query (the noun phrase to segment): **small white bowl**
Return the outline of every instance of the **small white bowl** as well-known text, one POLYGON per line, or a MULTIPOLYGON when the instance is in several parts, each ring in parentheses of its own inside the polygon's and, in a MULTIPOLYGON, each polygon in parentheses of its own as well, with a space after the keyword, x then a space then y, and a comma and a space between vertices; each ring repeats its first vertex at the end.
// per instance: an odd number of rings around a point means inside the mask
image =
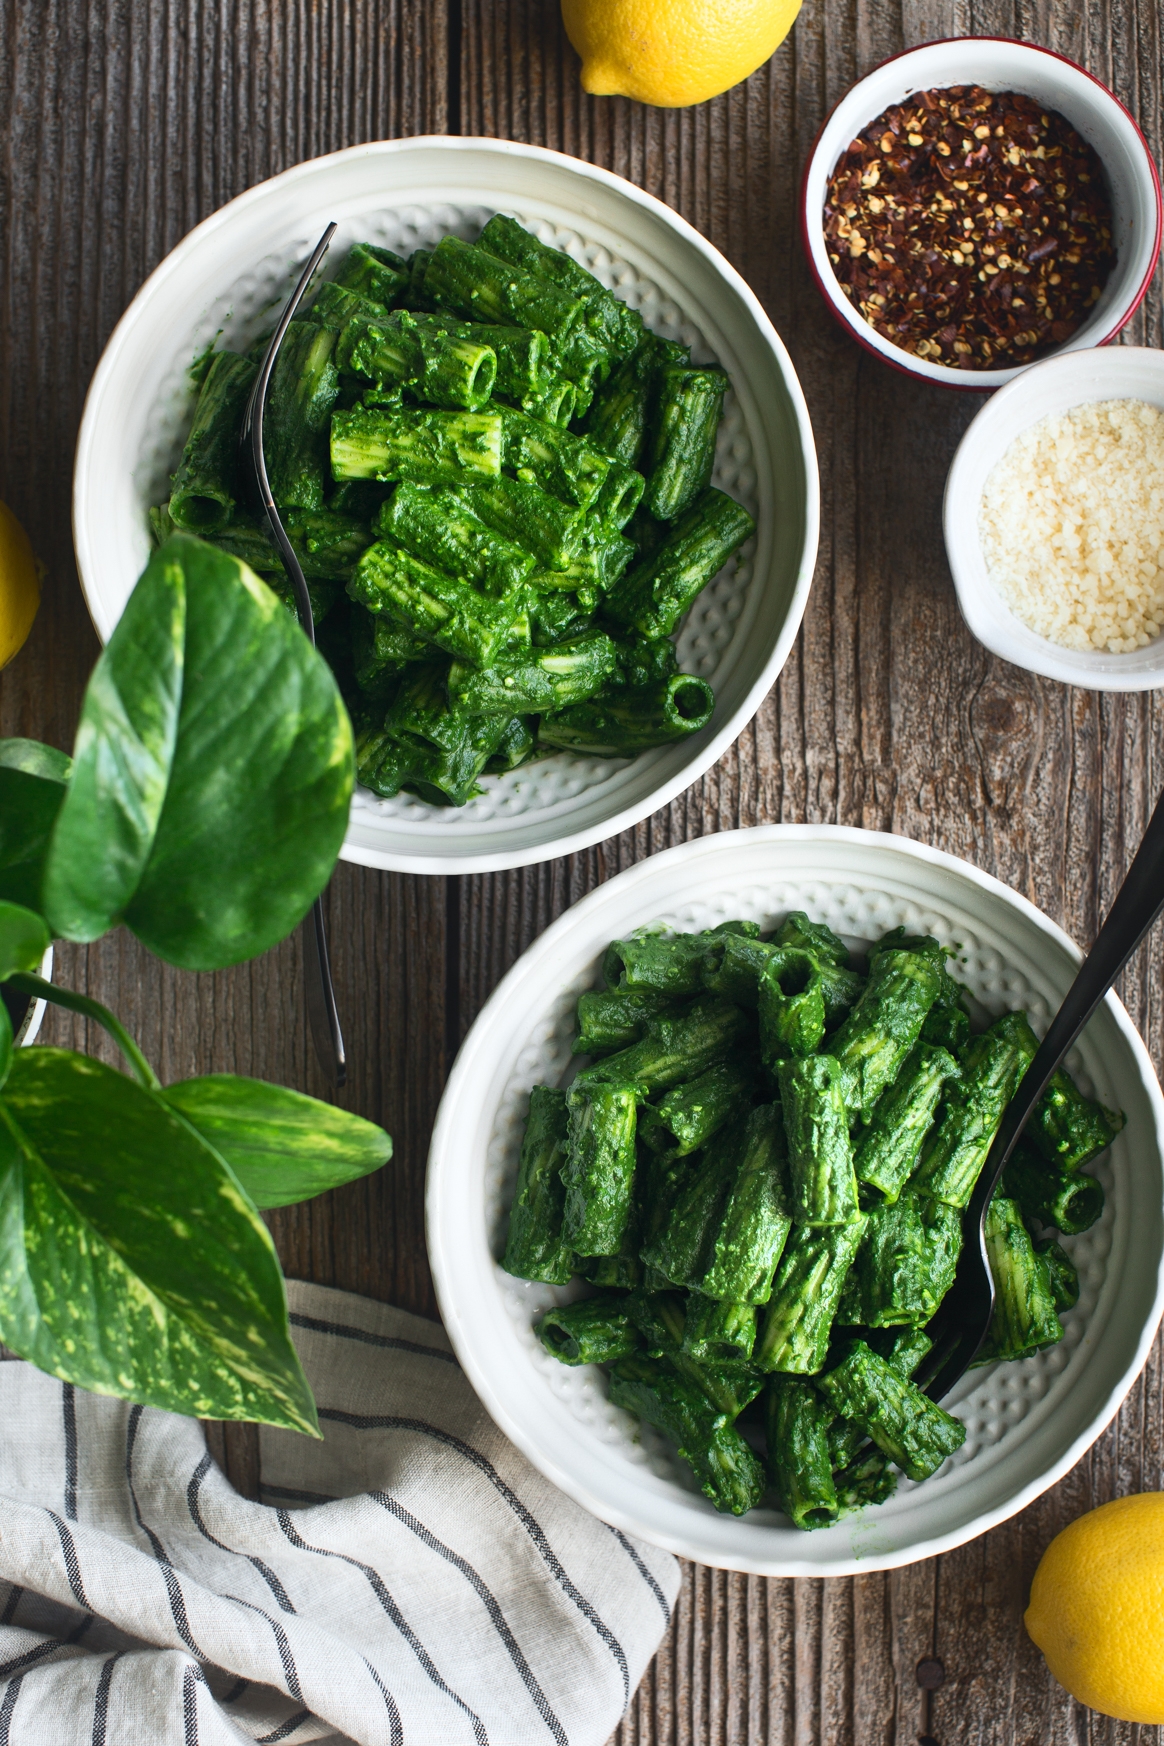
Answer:
POLYGON ((1164 350, 1118 346, 1101 350, 1068 351, 1031 366, 984 405, 962 437, 947 478, 944 501, 944 535, 947 555, 962 615, 975 637, 993 653, 1016 665, 1064 683, 1101 691, 1138 691, 1164 686, 1164 634, 1133 652, 1075 651, 1039 636, 1012 611, 989 578, 979 527, 980 502, 989 475, 1015 438, 1041 419, 1090 402, 1135 398, 1164 410, 1164 350))
POLYGON ((488 215, 505 211, 585 265, 666 337, 689 343, 698 361, 719 360, 732 381, 718 442, 714 482, 742 502, 756 518, 757 533, 702 592, 679 631, 680 665, 712 683, 717 703, 711 723, 690 738, 621 761, 559 754, 483 780, 483 791, 462 808, 438 808, 406 793, 387 800, 357 788, 342 857, 365 866, 427 874, 479 873, 516 867, 577 851, 633 826, 697 780, 738 737, 773 685, 795 641, 811 584, 819 531, 819 486, 811 421, 791 360, 752 290, 717 250, 664 203, 602 168, 539 147, 500 140, 438 136, 367 143, 298 165, 237 197, 187 235, 154 271, 114 329, 89 389, 77 443, 72 524, 81 584, 99 637, 106 641, 150 553, 148 507, 164 499, 193 414, 190 362, 215 341, 245 349, 264 331, 329 219, 340 225, 329 256, 331 274, 352 242, 367 238, 407 254, 450 233, 474 238, 488 215))
POLYGON ((1076 333, 1051 355, 1105 344, 1127 323, 1146 293, 1160 251, 1164 217, 1160 177, 1143 134, 1129 112, 1109 90, 1085 70, 1053 51, 1004 38, 978 37, 933 42, 891 58, 853 86, 828 117, 809 158, 800 192, 803 242, 816 283, 838 320, 864 348, 905 373, 961 390, 984 391, 1003 386, 1029 365, 995 370, 959 370, 920 358, 882 337, 844 295, 828 257, 822 221, 829 177, 852 140, 886 109, 921 91, 976 84, 991 92, 1012 91, 1028 95, 1063 115, 1099 156, 1108 178, 1118 258, 1100 299, 1076 333))
POLYGON ((655 919, 687 931, 737 917, 774 925, 795 908, 829 924, 850 943, 871 941, 899 923, 959 948, 952 969, 987 1014, 1025 1007, 1042 1033, 1076 974, 1081 955, 1072 940, 1024 898, 969 864, 899 836, 829 826, 766 826, 705 836, 639 863, 591 892, 550 926, 501 982, 475 1022, 455 1062, 438 1111, 428 1163, 426 1235, 443 1322, 471 1384, 500 1428, 553 1483, 608 1523, 704 1564, 772 1576, 849 1575, 903 1565, 953 1548, 1011 1516, 1064 1475, 1109 1422, 1148 1356, 1164 1303, 1164 1101, 1147 1051, 1117 997, 1107 995, 1067 1061, 1088 1092, 1125 1111, 1128 1125, 1093 1170, 1108 1192, 1104 1215, 1088 1233, 1065 1239, 1083 1287, 1059 1344, 1027 1360, 969 1372, 945 1403, 967 1424, 966 1444, 933 1478, 917 1486, 903 1479, 891 1500, 822 1531, 799 1532, 775 1509, 761 1508, 738 1520, 715 1511, 666 1440, 611 1404, 598 1368, 561 1366, 542 1348, 531 1326, 539 1312, 579 1292, 515 1280, 500 1267, 530 1088, 560 1082, 570 1068, 576 997, 597 983, 607 942, 655 919))

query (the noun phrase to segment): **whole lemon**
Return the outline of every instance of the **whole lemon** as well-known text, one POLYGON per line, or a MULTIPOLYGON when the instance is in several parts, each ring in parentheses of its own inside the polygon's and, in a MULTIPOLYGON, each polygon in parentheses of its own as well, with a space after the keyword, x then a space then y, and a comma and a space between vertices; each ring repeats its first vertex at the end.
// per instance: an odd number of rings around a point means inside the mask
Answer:
POLYGON ((25 642, 39 606, 40 586, 37 566, 27 534, 7 505, 0 501, 0 668, 8 664, 25 642))
POLYGON ((1113 1718, 1150 1725, 1164 1724, 1164 1492, 1131 1495, 1103 1505, 1070 1524, 1048 1545, 1035 1574, 1025 1623, 1030 1636, 1043 1653, 1051 1673, 1079 1701, 1113 1718))
POLYGON ((801 0, 562 0, 562 14, 569 38, 583 60, 582 85, 594 95, 622 95, 654 106, 678 107, 702 102, 738 84, 770 57, 788 33, 800 8, 801 0))

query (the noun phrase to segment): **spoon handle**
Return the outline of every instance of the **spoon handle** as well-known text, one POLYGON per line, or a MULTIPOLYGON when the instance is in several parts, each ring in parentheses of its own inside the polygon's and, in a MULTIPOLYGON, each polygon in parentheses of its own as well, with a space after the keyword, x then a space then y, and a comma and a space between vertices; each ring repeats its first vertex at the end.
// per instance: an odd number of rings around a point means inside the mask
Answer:
POLYGON ((990 1156, 977 1185, 972 1208, 984 1211, 1029 1117, 1063 1059, 1164 906, 1164 797, 1162 793, 1134 858, 1099 933, 1009 1105, 990 1156))

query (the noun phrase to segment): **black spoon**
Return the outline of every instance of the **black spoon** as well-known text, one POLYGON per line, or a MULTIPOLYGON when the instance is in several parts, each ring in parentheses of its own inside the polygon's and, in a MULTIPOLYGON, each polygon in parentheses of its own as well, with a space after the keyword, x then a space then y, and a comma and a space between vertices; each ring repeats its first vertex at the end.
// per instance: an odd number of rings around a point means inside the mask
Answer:
MULTIPOLYGON (((263 421, 270 378, 286 331, 338 226, 330 222, 307 263, 273 333, 247 403, 240 436, 240 456, 293 585, 301 626, 314 647, 315 627, 305 576, 278 514, 269 483, 263 447, 263 421)), ((322 901, 317 897, 304 932, 306 962, 306 1004, 316 1052, 325 1073, 337 1090, 346 1083, 346 1057, 330 966, 322 901)))
POLYGON ((955 1283, 940 1310, 938 1338, 916 1380, 934 1400, 940 1400, 963 1375, 986 1338, 994 1309, 995 1288, 985 1249, 984 1221, 989 1202, 1027 1122, 1051 1078, 1164 905, 1164 797, 1162 793, 1129 870, 1094 943, 1010 1103, 964 1216, 965 1247, 955 1283))

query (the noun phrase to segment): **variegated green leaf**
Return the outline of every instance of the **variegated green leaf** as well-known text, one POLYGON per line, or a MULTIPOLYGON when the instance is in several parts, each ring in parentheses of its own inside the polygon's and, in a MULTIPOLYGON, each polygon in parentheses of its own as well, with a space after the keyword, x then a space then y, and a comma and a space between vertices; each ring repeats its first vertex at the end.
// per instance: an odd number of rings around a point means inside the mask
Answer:
POLYGON ((0 1339, 37 1366, 84 1388, 198 1416, 256 1421, 317 1432, 314 1403, 289 1336, 284 1284, 270 1237, 229 1167, 213 1149, 155 1095, 99 1062, 64 1050, 36 1047, 17 1051, 0 1102, 0 1339))
POLYGON ((35 909, 41 906, 43 865, 53 825, 64 799, 72 762, 64 753, 35 741, 20 739, 0 740, 0 898, 35 909))
POLYGON ((227 1160, 257 1207, 270 1208, 299 1202, 377 1170, 392 1156, 392 1142, 385 1130, 358 1116, 286 1088, 235 1075, 211 1075, 169 1085, 162 1094, 227 1160))

